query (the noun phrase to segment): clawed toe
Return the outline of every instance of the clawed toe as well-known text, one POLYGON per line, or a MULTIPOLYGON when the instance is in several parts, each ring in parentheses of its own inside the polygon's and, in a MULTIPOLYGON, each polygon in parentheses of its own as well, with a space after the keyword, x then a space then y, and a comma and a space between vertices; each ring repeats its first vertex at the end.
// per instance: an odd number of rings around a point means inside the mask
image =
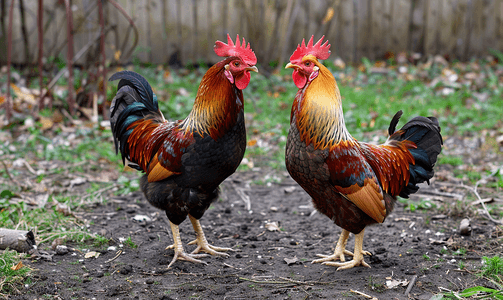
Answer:
POLYGON ((352 268, 356 266, 360 266, 360 265, 365 267, 370 268, 370 265, 369 265, 362 259, 358 260, 353 260, 346 262, 323 262, 324 265, 327 265, 337 267, 337 271, 342 270, 348 269, 352 268))
POLYGON ((197 258, 201 258, 207 256, 207 254, 190 254, 183 252, 179 252, 175 251, 174 257, 168 266, 168 270, 170 268, 172 264, 178 260, 183 260, 195 263, 201 263, 207 265, 207 263, 203 261, 197 259, 197 258))

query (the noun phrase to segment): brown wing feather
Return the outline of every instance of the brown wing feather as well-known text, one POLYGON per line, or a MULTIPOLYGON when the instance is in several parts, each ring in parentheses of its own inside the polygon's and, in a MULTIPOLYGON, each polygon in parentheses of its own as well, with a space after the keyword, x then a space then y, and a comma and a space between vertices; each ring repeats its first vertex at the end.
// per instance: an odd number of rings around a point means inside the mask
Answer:
POLYGON ((369 216, 377 222, 382 223, 386 216, 386 210, 382 192, 379 186, 375 180, 375 178, 369 178, 364 180, 364 185, 361 187, 355 184, 347 188, 336 187, 337 190, 347 199, 353 203, 369 216))

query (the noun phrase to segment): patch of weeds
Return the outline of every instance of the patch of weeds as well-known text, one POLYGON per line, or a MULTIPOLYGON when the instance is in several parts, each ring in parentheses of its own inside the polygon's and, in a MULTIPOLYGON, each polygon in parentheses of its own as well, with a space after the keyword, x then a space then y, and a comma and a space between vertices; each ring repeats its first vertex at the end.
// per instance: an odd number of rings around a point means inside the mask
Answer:
POLYGON ((9 249, 3 251, 0 255, 0 296, 19 294, 23 284, 27 283, 28 277, 31 273, 31 269, 27 266, 23 266, 17 270, 13 270, 13 267, 18 265, 19 262, 21 262, 22 255, 13 250, 7 250, 9 249))
POLYGON ((100 248, 105 246, 108 245, 109 241, 110 241, 109 239, 98 234, 97 233, 94 237, 93 246, 97 248, 100 248))
POLYGON ((429 261, 430 259, 430 258, 427 254, 423 254, 422 256, 424 260, 429 261))
POLYGON ((117 183, 121 185, 115 194, 118 195, 126 195, 136 191, 140 189, 139 180, 137 179, 130 179, 123 175, 122 175, 117 179, 117 183))
POLYGON ((461 260, 460 260, 458 264, 458 268, 461 270, 465 269, 466 267, 465 263, 461 260))
POLYGON ((372 291, 375 291, 380 293, 384 291, 386 289, 385 285, 377 281, 373 276, 369 276, 367 279, 367 283, 369 287, 372 291))
POLYGON ((499 256, 494 256, 490 258, 490 257, 486 256, 482 257, 483 262, 482 271, 479 275, 490 278, 500 284, 502 284, 503 282, 503 258, 499 256))
POLYGON ((452 253, 452 255, 456 255, 465 256, 467 252, 467 249, 463 248, 460 248, 458 249, 452 253))
POLYGON ((437 164, 441 165, 442 164, 448 164, 454 166, 460 166, 464 164, 462 157, 458 156, 447 155, 443 155, 439 157, 438 162, 437 164))
POLYGON ((132 241, 131 237, 129 237, 122 243, 125 245, 133 249, 135 249, 139 246, 137 245, 132 241))
POLYGON ((449 299, 456 300, 464 298, 469 299, 494 299, 503 300, 503 290, 497 290, 490 288, 479 286, 474 287, 468 288, 460 292, 454 292, 452 291, 448 293, 436 295, 429 299, 432 300, 438 300, 449 299))
MULTIPOLYGON (((29 208, 24 202, 12 204, 6 202, 7 206, 2 206, 3 209, 0 212, 0 223, 3 227, 11 229, 16 228, 20 230, 30 230, 35 229, 40 240, 39 244, 49 243, 59 237, 64 237, 66 242, 71 241, 78 243, 82 243, 94 237, 94 235, 88 231, 86 227, 82 222, 71 215, 67 215, 57 210, 55 205, 51 208, 29 208)), ((55 197, 53 200, 60 202, 67 202, 64 204, 71 202, 70 198, 63 198, 55 197)))
POLYGON ((425 211, 425 212, 432 209, 436 209, 437 206, 429 200, 422 200, 419 202, 410 199, 406 199, 399 197, 398 196, 398 201, 403 204, 405 204, 404 210, 409 210, 410 212, 414 212, 418 210, 425 211))
POLYGON ((351 292, 349 292, 345 291, 347 292, 342 292, 341 295, 344 299, 351 298, 354 296, 351 292))

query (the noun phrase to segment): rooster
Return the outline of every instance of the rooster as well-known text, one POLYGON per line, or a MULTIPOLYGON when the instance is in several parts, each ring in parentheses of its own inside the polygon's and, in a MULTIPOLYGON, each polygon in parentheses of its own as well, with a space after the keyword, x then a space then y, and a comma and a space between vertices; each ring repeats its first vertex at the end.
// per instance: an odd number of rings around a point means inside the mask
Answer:
POLYGON ((168 268, 179 259, 197 263, 205 263, 198 259, 208 254, 197 254, 201 251, 217 256, 229 256, 224 252, 232 249, 212 246, 207 241, 199 221, 211 203, 218 198, 220 183, 235 172, 243 157, 246 146, 246 136, 243 107, 243 91, 250 82, 250 71, 258 72, 256 55, 244 39, 241 45, 238 36, 235 44, 227 34, 228 44, 217 40, 214 49, 217 55, 227 58, 213 65, 202 78, 192 110, 184 120, 167 121, 159 110, 157 99, 148 82, 139 74, 128 71, 118 72, 111 76, 110 81, 120 79, 117 93, 112 102, 110 119, 116 150, 121 152, 123 163, 136 169, 146 173, 140 180, 141 189, 150 204, 164 211, 168 217, 173 235, 174 244, 168 247, 175 250, 174 256, 168 268), (178 225, 188 216, 196 233, 196 239, 189 244, 197 244, 197 248, 190 254, 185 252, 180 237, 178 225))
POLYGON ((393 117, 388 131, 390 136, 384 144, 376 145, 360 142, 353 138, 346 128, 342 109, 340 92, 332 74, 319 60, 327 59, 330 55, 328 40, 322 44, 323 36, 314 46, 312 36, 307 45, 302 41, 290 58, 290 62, 285 67, 293 69, 293 81, 299 89, 294 100, 291 113, 291 120, 286 149, 286 167, 292 177, 311 196, 315 208, 327 216, 343 229, 333 255, 317 255, 323 258, 312 261, 338 267, 338 271, 361 265, 369 268, 362 255, 371 255, 362 249, 364 230, 366 226, 376 223, 382 223, 392 210, 397 196, 406 198, 417 191, 419 183, 428 182, 434 175, 433 167, 441 150, 442 140, 439 123, 435 117, 416 117, 407 122, 399 131, 394 131, 403 111, 400 111, 393 117), (355 245, 353 253, 345 249, 350 232, 355 234, 355 245), (345 261, 345 255, 354 256, 351 261, 345 261))

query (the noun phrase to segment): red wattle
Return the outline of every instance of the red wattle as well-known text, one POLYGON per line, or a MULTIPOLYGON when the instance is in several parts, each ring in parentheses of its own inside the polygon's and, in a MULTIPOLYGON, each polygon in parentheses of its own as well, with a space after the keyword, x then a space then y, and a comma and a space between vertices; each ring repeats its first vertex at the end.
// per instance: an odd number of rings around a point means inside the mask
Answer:
POLYGON ((293 80, 296 86, 300 89, 304 88, 307 82, 307 78, 297 70, 294 70, 292 74, 293 80))
POLYGON ((243 74, 235 78, 235 84, 238 89, 243 90, 246 88, 250 81, 250 79, 251 75, 250 75, 249 71, 244 71, 243 74))

